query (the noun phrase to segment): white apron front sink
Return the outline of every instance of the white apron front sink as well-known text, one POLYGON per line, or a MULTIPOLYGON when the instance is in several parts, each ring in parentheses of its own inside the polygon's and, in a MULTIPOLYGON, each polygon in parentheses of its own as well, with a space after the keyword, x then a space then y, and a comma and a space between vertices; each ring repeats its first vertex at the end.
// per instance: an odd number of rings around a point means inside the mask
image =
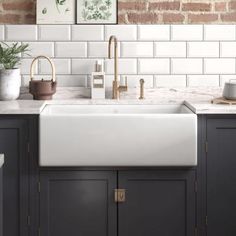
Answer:
POLYGON ((186 106, 182 105, 47 105, 40 115, 40 165, 43 166, 142 166, 193 166, 197 165, 197 116, 190 111, 186 106))

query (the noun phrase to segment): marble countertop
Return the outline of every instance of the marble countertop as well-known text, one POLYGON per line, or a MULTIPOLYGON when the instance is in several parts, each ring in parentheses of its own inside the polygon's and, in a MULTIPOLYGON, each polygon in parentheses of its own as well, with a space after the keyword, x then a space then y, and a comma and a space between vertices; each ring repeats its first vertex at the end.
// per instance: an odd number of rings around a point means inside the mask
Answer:
POLYGON ((4 155, 2 154, 0 154, 0 168, 3 166, 4 162, 4 155))
POLYGON ((88 99, 89 93, 89 89, 81 88, 58 88, 57 94, 55 95, 53 100, 49 101, 34 101, 27 91, 23 89, 19 100, 13 101, 0 101, 0 114, 39 114, 47 104, 93 104, 93 105, 100 104, 104 105, 109 104, 144 104, 184 104, 197 114, 236 114, 236 105, 221 105, 211 104, 211 100, 214 98, 220 97, 222 93, 222 88, 214 88, 210 87, 206 88, 201 88, 167 88, 145 89, 145 100, 138 100, 139 89, 131 89, 126 93, 122 93, 120 100, 113 100, 109 98, 110 96, 108 91, 108 99, 98 100, 88 99))

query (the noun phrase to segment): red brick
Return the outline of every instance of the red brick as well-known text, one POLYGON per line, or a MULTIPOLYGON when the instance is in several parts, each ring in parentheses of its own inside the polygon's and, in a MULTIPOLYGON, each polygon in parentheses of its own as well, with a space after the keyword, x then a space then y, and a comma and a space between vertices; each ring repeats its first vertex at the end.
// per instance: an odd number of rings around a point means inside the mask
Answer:
POLYGON ((0 22, 4 24, 18 24, 20 22, 20 18, 21 18, 19 14, 0 14, 0 22))
POLYGON ((218 20, 218 15, 213 13, 214 14, 189 14, 188 17, 188 22, 191 23, 205 23, 214 22, 218 20))
POLYGON ((121 10, 137 10, 135 11, 145 10, 146 8, 146 3, 144 2, 119 2, 118 5, 118 9, 121 10))
POLYGON ((236 22, 236 12, 231 12, 233 13, 229 13, 221 14, 221 20, 224 22, 236 22))
POLYGON ((150 2, 149 5, 149 10, 180 10, 180 2, 178 1, 171 2, 165 1, 161 2, 150 2))
POLYGON ((18 2, 5 2, 2 4, 3 10, 18 10, 29 11, 29 12, 33 9, 35 4, 33 2, 27 1, 22 1, 24 2, 20 1, 21 2, 16 1, 18 2))
POLYGON ((153 24, 158 23, 158 15, 155 13, 150 13, 146 12, 148 13, 128 13, 128 19, 129 23, 136 24, 140 23, 143 24, 151 23, 153 24))
POLYGON ((226 11, 226 3, 224 2, 217 2, 219 3, 215 3, 215 11, 226 11))
POLYGON ((211 9, 211 4, 209 3, 183 3, 182 8, 183 11, 210 11, 211 9))
POLYGON ((229 9, 232 10, 236 10, 236 1, 233 1, 229 2, 229 9))
POLYGON ((184 15, 183 15, 179 13, 164 13, 163 16, 163 23, 182 23, 184 20, 185 19, 184 15))

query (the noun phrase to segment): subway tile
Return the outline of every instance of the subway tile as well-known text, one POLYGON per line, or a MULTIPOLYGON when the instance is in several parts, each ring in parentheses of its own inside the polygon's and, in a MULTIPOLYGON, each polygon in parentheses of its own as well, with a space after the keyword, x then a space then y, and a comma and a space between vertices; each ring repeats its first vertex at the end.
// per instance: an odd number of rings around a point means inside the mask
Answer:
POLYGON ((6 32, 5 39, 9 41, 32 41, 37 40, 37 26, 35 25, 6 25, 5 28, 6 28, 6 32))
POLYGON ((168 25, 138 25, 138 39, 141 40, 150 40, 152 41, 157 40, 162 41, 171 39, 170 38, 170 26, 168 25))
POLYGON ((236 42, 221 42, 220 47, 221 45, 221 51, 220 49, 221 55, 219 56, 224 57, 236 57, 236 42))
POLYGON ((75 41, 97 41, 104 40, 104 26, 102 25, 73 25, 72 28, 72 40, 75 41))
POLYGON ((188 75, 187 78, 187 83, 188 87, 218 87, 219 85, 219 75, 188 75))
POLYGON ((125 84, 125 79, 127 78, 128 87, 131 88, 140 88, 140 79, 144 79, 144 87, 147 88, 153 88, 154 84, 153 81, 154 83, 153 75, 122 75, 121 78, 121 83, 125 84))
POLYGON ((235 40, 236 33, 235 30, 235 25, 205 25, 204 28, 204 39, 207 40, 217 40, 215 41, 222 40, 235 40))
POLYGON ((137 26, 135 25, 106 25, 105 28, 105 39, 108 40, 111 35, 115 35, 117 37, 118 41, 122 41, 127 40, 127 41, 132 40, 137 40, 137 26))
POLYGON ((186 87, 186 75, 156 75, 155 78, 155 83, 156 87, 186 87))
MULTIPOLYGON (((54 55, 54 43, 48 42, 24 42, 29 44, 29 48, 30 52, 27 53, 30 54, 30 57, 34 57, 38 56, 43 55, 51 57, 55 56, 54 55)), ((29 57, 29 56, 25 54, 24 57, 29 57)))
POLYGON ((84 74, 82 75, 88 74, 88 75, 95 71, 95 67, 96 59, 72 59, 72 74, 84 74))
POLYGON ((186 57, 186 43, 184 42, 156 42, 155 45, 155 56, 158 57, 186 57))
POLYGON ((197 40, 198 41, 203 39, 203 26, 201 25, 172 25, 171 28, 171 39, 175 41, 180 41, 185 40, 183 41, 195 40, 193 41, 197 40))
POLYGON ((223 87, 224 87, 225 83, 225 82, 229 82, 231 80, 235 80, 236 82, 236 75, 235 74, 233 75, 220 75, 220 86, 223 87))
POLYGON ((203 70, 203 64, 202 59, 193 59, 187 58, 189 59, 172 59, 172 63, 171 68, 172 70, 172 74, 202 74, 203 70))
MULTIPOLYGON (((21 74, 30 74, 30 69, 32 61, 32 59, 23 59, 22 58, 20 67, 21 69, 21 74)), ((34 73, 37 74, 38 72, 38 62, 36 62, 34 70, 34 73)))
POLYGON ((124 42, 122 43, 121 44, 121 56, 124 57, 153 57, 153 43, 151 42, 124 42))
MULTIPOLYGON (((118 62, 118 74, 137 74, 137 60, 135 59, 119 59, 118 62)), ((114 60, 107 59, 105 62, 105 70, 107 74, 114 74, 114 60)))
POLYGON ((39 40, 44 41, 65 41, 70 40, 70 26, 68 25, 40 25, 39 28, 39 40))
POLYGON ((204 62, 205 74, 231 74, 235 73, 235 59, 226 59, 220 58, 222 59, 204 59, 204 62))
POLYGON ((57 83, 59 87, 87 87, 87 76, 83 75, 57 75, 57 83))
POLYGON ((82 57, 86 57, 87 55, 87 43, 83 42, 57 42, 55 45, 55 51, 56 57, 69 57, 73 58, 82 57))
POLYGON ((166 74, 170 73, 170 60, 168 59, 139 59, 139 74, 166 74))
POLYGON ((0 25, 0 40, 3 41, 4 41, 5 38, 4 25, 0 25))
MULTIPOLYGON (((88 45, 88 57, 94 57, 98 58, 100 57, 104 58, 105 56, 107 59, 108 55, 108 42, 89 42, 88 45)), ((120 56, 120 43, 118 43, 118 56, 120 56)), ((112 52, 113 54, 113 51, 112 52)))
POLYGON ((219 57, 219 43, 217 42, 188 42, 188 57, 219 57))
MULTIPOLYGON (((52 59, 54 63, 56 71, 56 74, 71 74, 71 66, 70 59, 52 59)), ((47 60, 41 59, 39 61, 39 73, 42 74, 50 74, 51 72, 51 67, 47 60)))

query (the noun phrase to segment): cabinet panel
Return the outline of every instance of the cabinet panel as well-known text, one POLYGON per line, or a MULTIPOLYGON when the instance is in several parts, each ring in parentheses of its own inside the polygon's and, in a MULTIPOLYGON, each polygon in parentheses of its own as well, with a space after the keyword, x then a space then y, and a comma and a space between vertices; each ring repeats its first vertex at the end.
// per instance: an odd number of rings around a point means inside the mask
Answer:
POLYGON ((2 173, 3 167, 0 167, 0 236, 3 236, 3 197, 2 192, 3 188, 2 184, 3 185, 2 173))
POLYGON ((40 226, 42 235, 47 236, 56 236, 75 235, 92 236, 96 235, 103 236, 116 236, 117 229, 116 222, 117 207, 114 201, 114 190, 116 187, 116 173, 111 171, 99 172, 101 171, 71 171, 67 172, 63 171, 42 171, 40 175, 41 188, 40 197, 40 226))
POLYGON ((123 188, 126 189, 126 201, 119 204, 118 217, 119 215, 119 236, 128 236, 132 235, 139 236, 159 236, 183 236, 185 235, 190 236, 194 235, 195 227, 195 190, 194 186, 195 182, 195 171, 188 170, 184 171, 172 171, 164 170, 162 171, 124 171, 119 173, 119 188, 123 188))
POLYGON ((7 120, 0 120, 0 153, 3 153, 5 155, 5 159, 3 177, 3 236, 17 236, 21 235, 24 236, 28 234, 27 215, 28 217, 28 169, 27 138, 27 122, 23 120, 19 119, 16 120, 11 119, 7 120))
POLYGON ((236 235, 236 227, 235 223, 236 215, 236 190, 235 186, 236 180, 236 120, 230 119, 215 120, 210 118, 207 122, 207 138, 208 142, 207 165, 207 215, 208 219, 207 232, 207 236, 220 236, 224 235, 231 236, 236 235))

